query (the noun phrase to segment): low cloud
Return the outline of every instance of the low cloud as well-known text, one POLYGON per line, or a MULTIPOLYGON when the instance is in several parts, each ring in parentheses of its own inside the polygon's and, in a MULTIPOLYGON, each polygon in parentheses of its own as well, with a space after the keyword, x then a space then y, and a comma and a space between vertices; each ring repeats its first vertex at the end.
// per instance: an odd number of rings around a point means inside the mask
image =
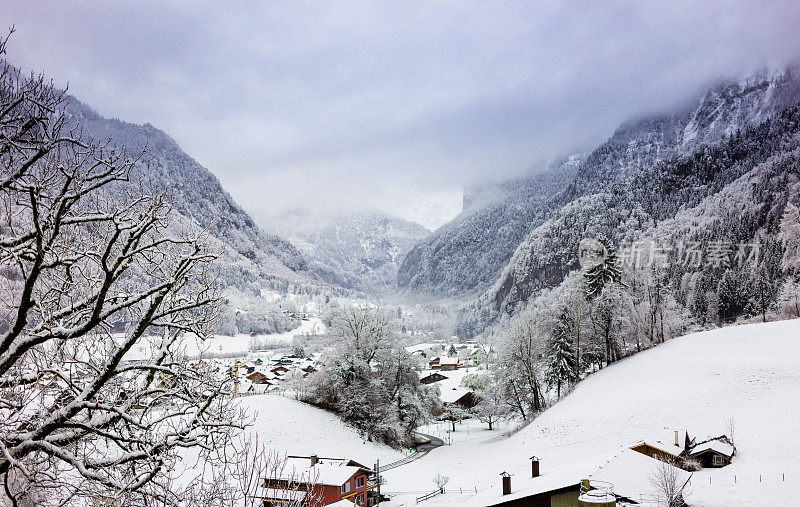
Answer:
POLYGON ((692 99, 701 88, 717 78, 751 73, 763 66, 777 66, 800 55, 800 5, 793 1, 759 2, 536 2, 379 2, 136 2, 114 3, 96 0, 78 3, 0 2, 0 15, 18 28, 9 46, 9 56, 17 65, 47 74, 104 115, 153 124, 173 135, 186 151, 219 176, 226 188, 249 210, 273 212, 281 209, 348 206, 378 207, 408 218, 423 216, 434 227, 456 212, 455 199, 463 186, 485 178, 498 179, 530 171, 556 155, 590 148, 604 140, 621 121, 638 114, 666 109, 692 99))

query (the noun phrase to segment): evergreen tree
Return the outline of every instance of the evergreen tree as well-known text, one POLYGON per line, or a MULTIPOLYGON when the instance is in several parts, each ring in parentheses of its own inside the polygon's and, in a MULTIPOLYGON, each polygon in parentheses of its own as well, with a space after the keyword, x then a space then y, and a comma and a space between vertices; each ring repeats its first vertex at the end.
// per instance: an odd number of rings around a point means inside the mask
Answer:
POLYGON ((621 284, 621 272, 616 251, 610 241, 605 238, 600 238, 599 241, 602 245, 603 249, 601 260, 586 269, 584 273, 586 291, 585 295, 588 300, 593 299, 601 293, 606 284, 617 283, 621 284))
POLYGON ((547 365, 545 373, 545 379, 549 387, 557 387, 557 396, 560 398, 561 389, 562 385, 572 382, 576 379, 575 364, 575 351, 570 336, 570 327, 566 315, 562 314, 556 323, 547 353, 547 365))

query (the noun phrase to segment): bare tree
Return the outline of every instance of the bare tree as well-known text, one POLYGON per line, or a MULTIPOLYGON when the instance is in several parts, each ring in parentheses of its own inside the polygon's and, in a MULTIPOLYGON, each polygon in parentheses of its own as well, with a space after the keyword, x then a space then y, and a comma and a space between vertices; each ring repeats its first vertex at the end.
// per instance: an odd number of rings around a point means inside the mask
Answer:
POLYGON ((318 474, 312 467, 298 470, 290 466, 287 456, 268 448, 259 441, 257 434, 251 433, 244 437, 236 440, 222 450, 218 449, 202 457, 206 466, 180 494, 191 505, 201 504, 208 507, 261 507, 267 498, 279 505, 313 507, 321 505, 322 489, 318 482, 318 474))
POLYGON ((734 416, 732 415, 725 419, 725 426, 727 434, 731 444, 735 446, 735 429, 736 425, 734 416))
POLYGON ((444 488, 449 481, 449 476, 445 475, 441 472, 438 472, 434 478, 433 481, 440 491, 444 492, 444 488))
MULTIPOLYGON (((649 479, 652 485, 660 497, 662 497, 666 505, 670 507, 678 507, 684 505, 683 496, 683 491, 684 483, 682 470, 677 467, 677 463, 673 460, 656 460, 656 464, 651 469, 649 475, 649 479)), ((659 505, 661 505, 661 498, 659 498, 659 505)))
POLYGON ((139 503, 177 503, 168 474, 182 447, 212 447, 228 440, 230 428, 239 426, 237 412, 222 395, 227 387, 207 363, 183 361, 181 348, 185 337, 207 337, 215 320, 218 298, 212 261, 216 254, 207 249, 203 232, 170 230, 170 204, 166 195, 130 181, 139 160, 108 144, 99 146, 83 140, 65 108, 67 97, 41 76, 25 76, 6 62, 4 39, 0 44, 0 327, 0 472, 6 497, 15 505, 33 500, 39 505, 67 504, 92 498, 139 503), (150 350, 133 358, 139 348, 150 350))

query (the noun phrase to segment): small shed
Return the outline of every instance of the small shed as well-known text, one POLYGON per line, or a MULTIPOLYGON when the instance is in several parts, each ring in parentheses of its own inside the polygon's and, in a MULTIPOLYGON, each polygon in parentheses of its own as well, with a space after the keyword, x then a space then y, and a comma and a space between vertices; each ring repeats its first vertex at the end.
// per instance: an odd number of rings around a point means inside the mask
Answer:
POLYGON ((689 453, 691 457, 699 460, 704 468, 717 468, 727 466, 730 462, 735 453, 735 447, 726 436, 722 436, 698 444, 693 447, 689 453))

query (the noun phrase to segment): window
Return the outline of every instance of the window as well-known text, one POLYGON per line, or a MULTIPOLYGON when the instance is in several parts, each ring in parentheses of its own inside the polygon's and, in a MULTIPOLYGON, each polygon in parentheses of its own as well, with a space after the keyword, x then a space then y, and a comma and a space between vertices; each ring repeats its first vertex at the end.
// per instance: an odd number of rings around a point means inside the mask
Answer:
POLYGON ((365 482, 365 475, 364 477, 363 475, 356 478, 356 488, 360 488, 364 486, 365 482))
POLYGON ((363 505, 364 503, 364 494, 362 493, 356 497, 356 502, 354 502, 358 505, 363 505))
POLYGON ((724 466, 724 460, 722 456, 718 455, 714 455, 713 458, 713 465, 716 466, 724 466))
POLYGON ((349 492, 350 490, 350 482, 348 481, 341 486, 341 493, 343 493, 344 494, 349 492))

